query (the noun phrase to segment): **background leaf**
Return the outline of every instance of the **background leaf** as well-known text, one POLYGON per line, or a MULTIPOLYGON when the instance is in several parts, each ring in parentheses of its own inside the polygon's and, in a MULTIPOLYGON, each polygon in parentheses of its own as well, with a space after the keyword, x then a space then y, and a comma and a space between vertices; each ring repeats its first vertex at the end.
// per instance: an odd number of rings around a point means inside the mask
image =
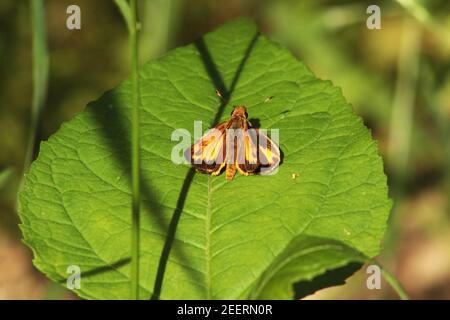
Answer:
MULTIPOLYGON (((370 257, 378 254, 391 204, 387 196, 386 179, 376 145, 359 117, 354 114, 339 90, 327 81, 319 80, 287 51, 259 34, 253 22, 241 18, 227 24, 191 45, 177 49, 143 66, 141 72, 142 103, 141 122, 143 214, 141 224, 141 296, 166 299, 181 298, 218 298, 227 299, 253 297, 288 298, 292 293, 288 285, 312 277, 351 261, 361 261, 362 255, 370 257), (192 132, 194 120, 203 120, 205 131, 210 124, 228 118, 233 105, 246 104, 251 121, 263 127, 280 129, 280 146, 284 157, 278 173, 272 176, 238 176, 230 183, 222 176, 214 177, 195 173, 188 165, 175 165, 169 157, 176 142, 169 140, 174 129, 185 128, 192 132), (342 257, 326 250, 310 259, 294 259, 303 249, 322 245, 342 247, 342 257), (283 268, 276 270, 279 261, 289 257, 293 258, 293 276, 283 277, 283 268), (253 296, 264 277, 272 272, 282 283, 275 283, 253 296), (214 93, 217 88, 230 103, 223 103, 214 93), (313 236, 316 242, 299 240, 301 236, 313 236)), ((80 265, 82 272, 82 288, 76 292, 84 298, 129 298, 129 271, 130 211, 129 146, 131 106, 130 82, 126 81, 93 103, 41 145, 41 151, 26 178, 25 188, 20 197, 20 212, 25 242, 34 250, 36 266, 54 280, 65 282, 67 265, 80 265)))

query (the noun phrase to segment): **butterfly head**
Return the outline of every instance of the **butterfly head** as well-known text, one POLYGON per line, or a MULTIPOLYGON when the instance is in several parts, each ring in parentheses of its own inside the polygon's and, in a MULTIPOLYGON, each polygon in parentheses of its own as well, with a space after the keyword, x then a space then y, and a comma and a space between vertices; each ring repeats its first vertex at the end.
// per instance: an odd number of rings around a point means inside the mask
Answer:
POLYGON ((247 118, 248 115, 247 114, 246 108, 243 106, 234 106, 234 108, 231 114, 232 117, 240 117, 247 118))

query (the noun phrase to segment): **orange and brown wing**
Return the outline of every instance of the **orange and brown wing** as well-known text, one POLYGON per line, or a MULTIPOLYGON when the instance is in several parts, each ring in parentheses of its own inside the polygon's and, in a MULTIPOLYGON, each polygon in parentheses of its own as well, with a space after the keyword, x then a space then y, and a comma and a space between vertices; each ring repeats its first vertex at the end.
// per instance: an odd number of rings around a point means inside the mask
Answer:
POLYGON ((214 175, 218 175, 226 163, 225 159, 226 155, 225 141, 226 137, 226 129, 229 122, 223 122, 203 135, 196 143, 192 145, 190 149, 186 150, 186 157, 192 164, 197 171, 214 175), (190 160, 189 157, 189 152, 190 154, 190 160))
POLYGON ((257 131, 254 129, 248 129, 243 130, 242 140, 239 141, 236 147, 236 166, 239 172, 244 175, 249 175, 253 174, 257 172, 260 166, 260 162, 258 158, 257 135, 257 131))
POLYGON ((243 146, 237 146, 237 155, 236 164, 239 172, 244 175, 248 175, 258 173, 268 174, 277 168, 281 160, 279 147, 263 132, 257 129, 249 129, 244 131, 244 136, 243 146))

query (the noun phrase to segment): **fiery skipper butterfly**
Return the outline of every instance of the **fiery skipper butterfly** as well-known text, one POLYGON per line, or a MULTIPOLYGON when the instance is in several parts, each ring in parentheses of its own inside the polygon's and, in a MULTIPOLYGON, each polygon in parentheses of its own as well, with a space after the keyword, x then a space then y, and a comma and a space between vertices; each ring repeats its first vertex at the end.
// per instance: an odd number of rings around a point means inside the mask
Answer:
POLYGON ((261 130, 252 127, 247 117, 247 112, 245 106, 235 106, 231 114, 231 118, 227 121, 221 123, 207 132, 195 143, 186 152, 186 156, 197 171, 213 175, 219 175, 224 167, 226 172, 226 180, 232 180, 238 170, 243 175, 249 175, 258 173, 267 174, 274 171, 278 166, 280 162, 280 151, 278 146, 261 130))

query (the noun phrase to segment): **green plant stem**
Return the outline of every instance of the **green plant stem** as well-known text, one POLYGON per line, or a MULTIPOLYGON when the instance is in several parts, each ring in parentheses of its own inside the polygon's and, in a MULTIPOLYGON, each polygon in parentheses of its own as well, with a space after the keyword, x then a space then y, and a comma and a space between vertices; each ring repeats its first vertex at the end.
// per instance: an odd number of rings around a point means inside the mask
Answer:
POLYGON ((129 43, 130 48, 132 75, 132 193, 133 197, 132 206, 132 249, 131 282, 132 298, 136 300, 139 299, 139 237, 140 197, 140 165, 139 142, 139 86, 138 63, 138 34, 136 17, 137 15, 137 7, 136 0, 131 0, 131 19, 129 43))
POLYGON ((391 273, 380 263, 376 260, 373 260, 375 264, 376 264, 380 267, 383 278, 384 278, 399 296, 401 300, 408 300, 410 299, 408 295, 401 284, 395 276, 391 273))
POLYGON ((130 5, 124 0, 114 0, 122 14, 127 25, 129 33, 129 44, 131 63, 132 104, 132 127, 131 144, 132 190, 132 227, 131 250, 131 298, 135 300, 139 299, 139 255, 140 221, 140 153, 139 125, 140 119, 139 114, 140 96, 138 67, 139 69, 138 44, 137 9, 136 0, 130 0, 130 5))
POLYGON ((48 81, 48 67, 49 63, 45 22, 44 9, 44 5, 42 0, 30 0, 31 10, 30 8, 32 29, 32 52, 33 84, 32 103, 30 125, 27 142, 27 149, 23 169, 24 173, 28 168, 33 160, 35 148, 36 138, 39 123, 41 118, 47 91, 48 81))
POLYGON ((140 11, 142 19, 142 28, 140 31, 140 55, 141 61, 145 61, 160 55, 166 52, 170 48, 179 25, 178 24, 182 6, 183 4, 181 0, 153 0, 149 1, 143 1, 143 7, 140 11))
POLYGON ((432 32, 435 36, 439 38, 443 45, 445 50, 450 50, 450 34, 446 28, 443 25, 436 21, 432 14, 419 2, 415 0, 396 0, 406 11, 426 28, 432 32))
MULTIPOLYGON (((399 56, 398 65, 397 80, 390 122, 389 148, 388 152, 389 160, 394 172, 397 189, 401 189, 408 169, 411 141, 416 87, 417 87, 421 38, 421 28, 413 21, 409 18, 405 18, 405 22, 403 25, 403 33, 399 56)), ((400 194, 402 190, 395 190, 400 194)))
POLYGON ((0 172, 0 189, 4 187, 8 182, 11 178, 12 174, 13 176, 13 171, 12 167, 10 167, 5 169, 1 171, 0 172))
POLYGON ((132 24, 131 19, 131 10, 126 0, 114 0, 126 23, 126 25, 129 32, 132 24))
POLYGON ((394 206, 392 210, 391 221, 391 229, 386 239, 385 248, 388 252, 392 247, 398 237, 398 223, 399 219, 397 207, 404 195, 406 178, 409 171, 410 159, 411 139, 414 116, 414 108, 419 71, 420 55, 422 35, 422 27, 410 18, 406 17, 403 26, 402 43, 401 41, 398 63, 397 79, 390 122, 388 148, 388 164, 392 171, 391 180, 391 192, 394 199, 394 206))

